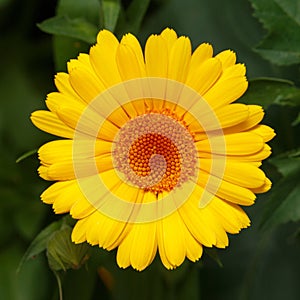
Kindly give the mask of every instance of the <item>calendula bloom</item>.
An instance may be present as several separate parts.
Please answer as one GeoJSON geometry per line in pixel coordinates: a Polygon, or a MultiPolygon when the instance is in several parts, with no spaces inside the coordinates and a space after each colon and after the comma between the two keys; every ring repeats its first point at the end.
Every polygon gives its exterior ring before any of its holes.
{"type": "Polygon", "coordinates": [[[259,124],[265,114],[260,106],[234,103],[247,89],[244,64],[236,63],[236,54],[228,49],[214,56],[212,46],[205,43],[198,46],[192,53],[190,40],[185,36],[178,37],[172,29],[166,29],[159,35],[151,35],[146,42],[144,54],[137,39],[131,34],[124,35],[120,43],[110,31],[103,30],[98,34],[96,45],[91,48],[89,54],[82,54],[68,63],[68,73],[58,73],[54,79],[58,91],[49,94],[46,101],[48,109],[34,112],[31,118],[33,123],[42,130],[62,138],[45,144],[38,150],[40,162],[39,173],[44,180],[55,181],[41,196],[44,202],[52,205],[56,214],[70,213],[73,218],[78,220],[72,232],[72,240],[76,243],[88,242],[108,250],[117,249],[117,264],[124,269],[129,266],[142,271],[152,262],[158,250],[163,265],[170,270],[182,264],[186,257],[194,262],[200,258],[204,247],[225,248],[228,244],[228,233],[234,234],[250,225],[250,220],[240,206],[248,206],[254,203],[257,194],[270,190],[271,183],[260,168],[261,162],[272,153],[266,142],[273,138],[274,132],[270,127],[259,124]]]}

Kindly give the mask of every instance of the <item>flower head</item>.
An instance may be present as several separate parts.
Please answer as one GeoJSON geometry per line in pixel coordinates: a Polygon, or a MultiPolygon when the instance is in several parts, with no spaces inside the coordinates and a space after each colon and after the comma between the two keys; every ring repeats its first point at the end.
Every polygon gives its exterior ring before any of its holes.
{"type": "Polygon", "coordinates": [[[166,29],[159,35],[151,35],[147,40],[144,54],[137,39],[131,34],[125,35],[120,42],[107,29],[99,32],[96,45],[91,48],[89,54],[83,54],[68,63],[68,73],[58,73],[54,79],[58,91],[49,94],[46,101],[49,111],[37,111],[32,114],[32,122],[40,129],[63,138],[43,145],[39,150],[40,166],[39,175],[46,180],[55,181],[41,196],[43,201],[52,205],[56,213],[70,213],[72,217],[78,220],[73,230],[72,238],[75,243],[87,242],[110,250],[118,247],[117,258],[118,265],[123,268],[130,266],[141,271],[150,264],[158,251],[165,268],[172,269],[180,265],[186,257],[193,262],[201,258],[203,246],[225,248],[228,244],[227,232],[233,234],[250,225],[250,220],[239,205],[253,205],[257,193],[263,193],[270,189],[271,183],[260,168],[261,161],[269,156],[271,152],[266,142],[273,138],[275,132],[267,126],[259,124],[264,114],[260,106],[234,103],[247,89],[244,64],[236,64],[236,56],[231,50],[224,51],[214,56],[210,44],[200,44],[192,54],[190,40],[186,37],[178,37],[172,29],[166,29]]]}

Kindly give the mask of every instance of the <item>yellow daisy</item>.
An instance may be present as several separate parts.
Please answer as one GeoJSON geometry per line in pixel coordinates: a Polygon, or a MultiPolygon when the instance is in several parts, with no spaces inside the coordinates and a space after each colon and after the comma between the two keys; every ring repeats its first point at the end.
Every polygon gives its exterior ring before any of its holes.
{"type": "Polygon", "coordinates": [[[124,269],[129,266],[142,271],[152,262],[158,250],[163,265],[170,270],[182,264],[186,257],[193,262],[201,258],[203,246],[225,248],[228,244],[228,233],[234,234],[250,225],[250,220],[239,205],[253,205],[257,193],[262,193],[270,190],[271,182],[259,168],[262,160],[268,157],[272,151],[266,143],[276,135],[270,127],[259,124],[265,114],[259,105],[231,104],[247,90],[244,64],[236,64],[236,54],[228,49],[214,56],[211,45],[203,43],[192,53],[190,40],[185,36],[177,37],[175,31],[167,28],[159,35],[151,35],[146,42],[144,54],[137,39],[131,34],[124,35],[120,43],[110,31],[103,30],[98,34],[96,45],[91,48],[89,54],[82,54],[68,63],[68,73],[58,73],[54,79],[58,91],[49,94],[46,101],[49,111],[35,111],[30,118],[39,129],[65,139],[48,142],[39,149],[40,168],[39,173],[44,180],[55,181],[41,196],[44,202],[52,205],[55,213],[70,213],[72,217],[78,220],[73,230],[72,239],[75,243],[88,242],[108,250],[117,249],[117,264],[124,269]]]}

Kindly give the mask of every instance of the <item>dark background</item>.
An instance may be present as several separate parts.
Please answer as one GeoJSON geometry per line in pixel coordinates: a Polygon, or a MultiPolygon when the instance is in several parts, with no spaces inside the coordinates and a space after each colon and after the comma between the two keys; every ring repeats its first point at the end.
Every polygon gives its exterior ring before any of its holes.
{"type": "MultiPolygon", "coordinates": [[[[55,138],[41,132],[32,125],[29,118],[31,112],[45,107],[44,100],[48,92],[54,90],[53,77],[56,71],[53,56],[51,36],[40,31],[35,24],[55,15],[56,1],[46,0],[0,0],[0,54],[1,60],[0,85],[0,300],[26,300],[55,299],[57,292],[55,277],[49,269],[44,254],[26,263],[17,275],[16,270],[23,254],[30,243],[43,227],[59,218],[52,213],[51,207],[43,204],[38,197],[48,184],[41,180],[37,174],[38,161],[35,155],[17,164],[16,159],[25,152],[37,148],[45,142],[55,138]]],[[[244,230],[238,236],[230,236],[230,247],[225,250],[217,250],[224,267],[219,267],[217,263],[206,254],[200,262],[191,267],[193,271],[193,285],[196,277],[199,299],[218,300],[247,299],[264,300],[299,299],[300,291],[300,242],[296,224],[290,223],[270,231],[262,231],[259,227],[264,209],[264,204],[269,194],[259,197],[255,206],[246,209],[252,221],[251,228],[244,230]]],[[[194,47],[203,42],[210,42],[214,47],[216,53],[224,49],[232,49],[238,53],[238,61],[246,64],[249,78],[269,76],[291,79],[297,83],[300,79],[294,76],[298,70],[294,67],[274,67],[252,50],[265,33],[260,23],[252,16],[253,12],[250,3],[245,0],[184,0],[152,1],[141,28],[139,36],[143,44],[150,33],[158,33],[167,26],[175,29],[179,35],[186,35],[190,37],[194,47]]],[[[65,287],[66,299],[85,299],[67,290],[76,288],[76,282],[84,286],[89,279],[86,269],[71,271],[65,287]]],[[[278,131],[283,124],[277,122],[278,109],[274,108],[270,117],[267,111],[266,122],[278,131]]],[[[293,142],[280,136],[274,143],[275,151],[279,152],[293,142]]],[[[92,299],[106,299],[100,282],[92,299]]],[[[132,280],[139,284],[138,277],[148,276],[132,272],[132,280]]],[[[285,112],[283,122],[289,122],[289,112],[285,112]]],[[[194,286],[184,282],[192,294],[194,286]]],[[[113,263],[115,253],[111,253],[109,258],[113,263]]],[[[127,299],[124,293],[119,299],[127,299]]],[[[178,299],[175,293],[170,299],[178,299]]],[[[151,280],[143,283],[151,285],[151,280]]],[[[192,299],[187,296],[179,299],[192,299]]]]}

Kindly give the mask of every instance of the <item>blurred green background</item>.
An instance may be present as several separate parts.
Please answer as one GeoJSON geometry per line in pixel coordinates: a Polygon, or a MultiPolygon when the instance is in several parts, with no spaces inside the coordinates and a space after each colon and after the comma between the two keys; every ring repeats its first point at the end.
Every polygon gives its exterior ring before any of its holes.
{"type": "MultiPolygon", "coordinates": [[[[48,92],[54,90],[53,78],[56,71],[64,70],[61,61],[67,62],[63,52],[61,58],[54,57],[52,36],[41,31],[36,24],[55,15],[57,2],[52,0],[0,0],[1,63],[0,82],[1,100],[0,109],[0,300],[23,300],[58,299],[58,292],[55,277],[48,267],[45,255],[40,255],[25,263],[17,275],[16,271],[22,257],[30,243],[42,228],[61,217],[54,215],[51,208],[40,201],[39,196],[48,184],[39,178],[36,171],[39,163],[35,154],[17,164],[16,159],[25,152],[37,148],[45,142],[55,138],[38,130],[31,124],[29,117],[31,112],[45,107],[44,100],[48,92]]],[[[252,221],[252,226],[236,236],[230,236],[230,248],[216,251],[224,267],[219,266],[208,254],[204,254],[203,259],[197,264],[186,263],[176,271],[170,272],[163,270],[159,262],[155,262],[149,269],[141,273],[130,270],[118,270],[115,264],[115,254],[96,249],[101,257],[99,261],[110,273],[115,283],[114,299],[190,299],[227,300],[300,299],[300,252],[299,223],[290,222],[270,230],[259,229],[269,194],[258,197],[257,203],[253,207],[245,208],[252,221]]],[[[248,0],[152,0],[142,23],[138,36],[143,44],[150,33],[159,33],[164,27],[173,27],[179,35],[188,35],[191,39],[194,47],[203,42],[210,42],[214,47],[216,53],[224,49],[232,49],[237,52],[238,61],[246,64],[248,78],[265,77],[277,77],[291,80],[299,85],[299,66],[276,67],[252,50],[267,33],[257,19],[253,17],[253,8],[248,0]]],[[[96,273],[91,259],[86,268],[68,271],[63,280],[64,299],[111,299],[107,289],[108,285],[96,273]]],[[[268,110],[264,123],[271,125],[277,131],[277,138],[271,143],[275,155],[295,147],[299,147],[299,138],[295,139],[298,128],[289,125],[296,116],[294,109],[274,105],[268,110]]],[[[72,49],[72,55],[68,59],[75,57],[79,50],[88,49],[88,44],[78,43],[72,49]]],[[[266,164],[265,168],[271,178],[275,181],[280,177],[271,165],[266,164]]],[[[131,1],[122,1],[124,8],[131,1]]],[[[83,2],[90,6],[92,1],[83,2]]]]}

